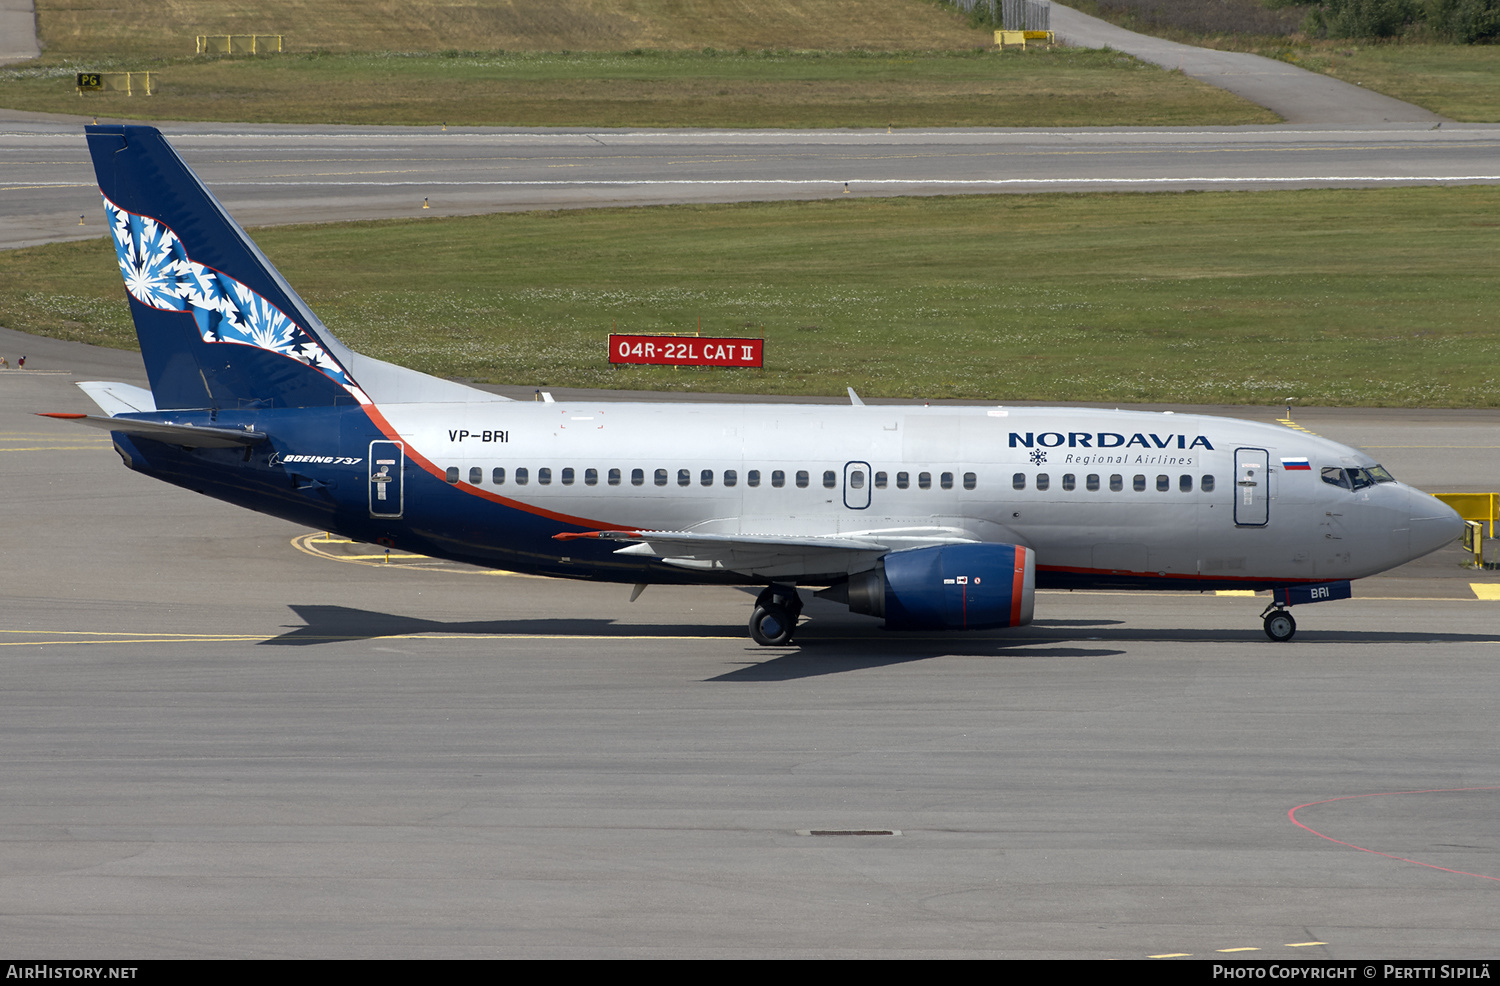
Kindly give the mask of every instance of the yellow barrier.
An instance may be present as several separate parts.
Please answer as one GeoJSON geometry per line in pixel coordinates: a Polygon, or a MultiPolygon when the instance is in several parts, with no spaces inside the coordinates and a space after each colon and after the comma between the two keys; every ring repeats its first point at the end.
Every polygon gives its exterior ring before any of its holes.
{"type": "Polygon", "coordinates": [[[197,54],[251,54],[280,53],[283,49],[283,35],[226,35],[204,36],[196,36],[197,54]]]}
{"type": "Polygon", "coordinates": [[[1435,497],[1455,510],[1464,520],[1483,522],[1489,525],[1489,537],[1493,538],[1495,521],[1500,521],[1500,493],[1484,493],[1433,494],[1435,497]]]}
{"type": "Polygon", "coordinates": [[[76,87],[81,98],[85,91],[125,91],[129,96],[140,90],[146,95],[152,95],[152,80],[150,72],[119,72],[115,73],[77,73],[76,87]]]}
{"type": "Polygon", "coordinates": [[[1050,48],[1055,42],[1054,32],[1048,31],[1024,31],[994,30],[995,44],[1003,49],[1007,46],[1019,46],[1024,49],[1028,41],[1045,41],[1050,48]]]}

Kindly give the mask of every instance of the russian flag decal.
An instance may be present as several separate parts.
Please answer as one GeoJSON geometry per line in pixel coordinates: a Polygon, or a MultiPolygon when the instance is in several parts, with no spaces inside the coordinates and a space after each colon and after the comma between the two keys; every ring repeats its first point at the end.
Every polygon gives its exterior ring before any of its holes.
{"type": "Polygon", "coordinates": [[[1306,457],[1294,457],[1290,458],[1284,457],[1280,460],[1283,469],[1289,471],[1310,471],[1311,467],[1309,461],[1306,457]]]}

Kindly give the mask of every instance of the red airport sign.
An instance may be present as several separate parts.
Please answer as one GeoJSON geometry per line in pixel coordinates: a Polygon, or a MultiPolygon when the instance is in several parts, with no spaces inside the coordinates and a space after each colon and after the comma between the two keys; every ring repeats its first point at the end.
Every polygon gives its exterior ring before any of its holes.
{"type": "Polygon", "coordinates": [[[636,364],[762,368],[764,339],[758,338],[713,338],[685,336],[639,335],[610,334],[609,339],[609,362],[616,364],[636,364]]]}

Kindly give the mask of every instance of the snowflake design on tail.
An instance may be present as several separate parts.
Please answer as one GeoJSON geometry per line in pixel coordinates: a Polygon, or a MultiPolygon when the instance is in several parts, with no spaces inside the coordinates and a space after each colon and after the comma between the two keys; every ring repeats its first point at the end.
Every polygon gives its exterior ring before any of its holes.
{"type": "Polygon", "coordinates": [[[361,398],[362,394],[342,366],[305,330],[264,297],[236,279],[189,259],[179,238],[167,226],[150,217],[129,213],[105,198],[103,202],[127,291],[143,305],[166,311],[191,312],[205,342],[243,344],[284,355],[320,371],[361,398]]]}

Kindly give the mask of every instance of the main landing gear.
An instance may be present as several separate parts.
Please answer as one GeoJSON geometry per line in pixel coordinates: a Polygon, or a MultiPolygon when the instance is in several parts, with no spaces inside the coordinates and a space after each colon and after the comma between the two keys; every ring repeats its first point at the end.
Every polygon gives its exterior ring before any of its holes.
{"type": "Polygon", "coordinates": [[[1268,638],[1275,642],[1282,642],[1289,641],[1296,632],[1296,623],[1292,615],[1285,609],[1274,603],[1262,614],[1264,630],[1268,638]]]}
{"type": "Polygon", "coordinates": [[[785,646],[790,644],[803,605],[795,587],[773,583],[760,593],[749,621],[749,634],[761,646],[785,646]]]}

